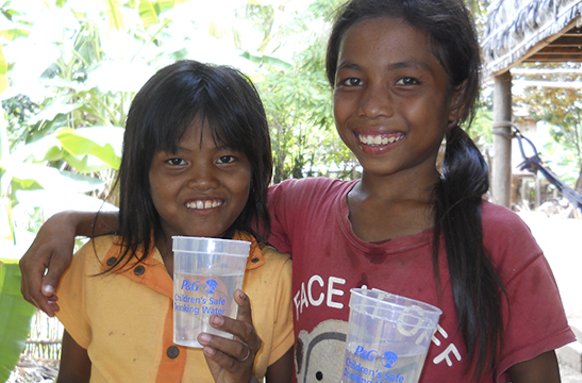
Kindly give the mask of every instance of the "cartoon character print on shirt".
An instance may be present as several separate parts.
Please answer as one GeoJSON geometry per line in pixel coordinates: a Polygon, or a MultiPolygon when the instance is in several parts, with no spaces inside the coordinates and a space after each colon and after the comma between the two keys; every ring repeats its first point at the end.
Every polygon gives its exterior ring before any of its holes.
{"type": "MultiPolygon", "coordinates": [[[[311,333],[301,330],[296,340],[295,355],[295,364],[298,383],[322,383],[331,382],[336,383],[341,381],[343,371],[341,364],[345,357],[345,344],[347,336],[348,322],[339,320],[327,320],[318,324],[311,333]]],[[[441,352],[431,361],[436,365],[443,363],[452,368],[453,364],[463,361],[460,352],[453,343],[447,343],[448,333],[439,325],[431,341],[441,352]]],[[[425,363],[432,363],[428,359],[425,363]]]]}
{"type": "Polygon", "coordinates": [[[300,331],[299,335],[296,340],[295,357],[295,364],[298,383],[324,383],[328,382],[335,383],[340,382],[342,377],[342,370],[338,365],[338,361],[343,360],[345,356],[345,344],[347,335],[348,322],[339,320],[327,320],[318,324],[310,334],[304,330],[300,331]]]}

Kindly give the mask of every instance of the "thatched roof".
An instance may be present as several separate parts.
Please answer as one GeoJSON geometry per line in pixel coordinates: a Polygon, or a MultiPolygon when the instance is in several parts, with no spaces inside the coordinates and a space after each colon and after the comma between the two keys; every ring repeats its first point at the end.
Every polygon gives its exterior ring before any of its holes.
{"type": "Polygon", "coordinates": [[[580,16],[582,12],[582,0],[494,0],[488,10],[488,17],[482,38],[482,52],[484,63],[484,77],[488,78],[493,75],[507,71],[512,67],[523,62],[564,62],[569,61],[582,62],[582,20],[580,16]]]}

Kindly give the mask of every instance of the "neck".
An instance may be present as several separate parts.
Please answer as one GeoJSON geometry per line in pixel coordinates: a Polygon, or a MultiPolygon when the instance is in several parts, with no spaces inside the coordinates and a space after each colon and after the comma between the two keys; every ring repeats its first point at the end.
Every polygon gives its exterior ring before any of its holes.
{"type": "Polygon", "coordinates": [[[434,168],[426,170],[415,169],[386,176],[378,176],[364,171],[362,177],[361,182],[357,185],[361,192],[365,193],[366,198],[387,202],[396,202],[404,200],[409,201],[415,201],[421,203],[433,203],[433,189],[440,177],[439,172],[434,168]]]}
{"type": "Polygon", "coordinates": [[[354,232],[360,239],[370,242],[377,242],[406,235],[411,235],[419,233],[433,226],[434,222],[433,212],[434,202],[433,189],[436,182],[438,182],[439,173],[435,169],[420,176],[418,170],[413,172],[402,172],[393,175],[380,177],[364,172],[362,179],[348,194],[349,218],[354,232]]]}

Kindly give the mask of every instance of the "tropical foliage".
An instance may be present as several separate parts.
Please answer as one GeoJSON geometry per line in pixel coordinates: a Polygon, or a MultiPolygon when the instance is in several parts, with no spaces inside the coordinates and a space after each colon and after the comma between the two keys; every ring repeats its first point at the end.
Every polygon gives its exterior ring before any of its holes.
{"type": "Polygon", "coordinates": [[[23,300],[20,291],[20,272],[15,260],[10,262],[0,260],[0,338],[3,342],[0,342],[0,382],[4,382],[9,377],[10,373],[16,364],[23,349],[25,341],[30,329],[30,319],[34,311],[34,307],[23,300]]]}

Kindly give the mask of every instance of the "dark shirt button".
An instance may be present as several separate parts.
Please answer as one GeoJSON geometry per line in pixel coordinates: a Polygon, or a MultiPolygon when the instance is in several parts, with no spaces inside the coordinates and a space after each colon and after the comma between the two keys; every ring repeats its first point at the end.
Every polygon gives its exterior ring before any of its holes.
{"type": "Polygon", "coordinates": [[[116,263],[117,259],[114,257],[109,258],[106,262],[107,266],[112,266],[116,263]]]}
{"type": "Polygon", "coordinates": [[[169,346],[167,350],[167,356],[172,359],[177,358],[180,352],[177,346],[169,346]]]}
{"type": "Polygon", "coordinates": [[[134,274],[139,276],[144,274],[145,272],[145,267],[141,265],[137,265],[134,270],[134,274]]]}
{"type": "Polygon", "coordinates": [[[256,263],[259,262],[259,258],[252,258],[251,261],[252,263],[256,263]]]}

